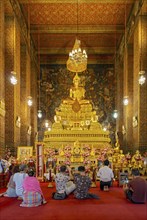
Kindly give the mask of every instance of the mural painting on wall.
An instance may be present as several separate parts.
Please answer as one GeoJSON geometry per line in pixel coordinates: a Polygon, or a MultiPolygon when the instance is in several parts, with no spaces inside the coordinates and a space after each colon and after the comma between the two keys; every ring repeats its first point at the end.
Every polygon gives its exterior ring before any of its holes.
{"type": "MultiPolygon", "coordinates": [[[[106,125],[111,127],[110,130],[114,130],[113,129],[115,122],[112,116],[112,113],[114,109],[115,101],[115,79],[113,65],[107,65],[98,64],[96,65],[88,65],[88,68],[85,73],[80,74],[82,83],[85,87],[86,91],[86,99],[91,100],[96,111],[99,116],[99,122],[106,125]]],[[[70,88],[73,84],[73,78],[75,74],[68,71],[65,65],[49,65],[47,66],[42,66],[41,87],[42,92],[46,94],[46,99],[43,100],[47,103],[43,106],[47,106],[46,113],[52,122],[55,114],[55,109],[61,104],[61,100],[65,99],[69,96],[69,92],[70,88]]]]}

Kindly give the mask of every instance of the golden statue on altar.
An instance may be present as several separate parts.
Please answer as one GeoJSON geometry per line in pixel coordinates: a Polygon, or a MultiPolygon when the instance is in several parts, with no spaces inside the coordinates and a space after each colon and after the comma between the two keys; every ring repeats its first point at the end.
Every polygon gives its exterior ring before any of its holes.
{"type": "Polygon", "coordinates": [[[98,117],[97,113],[93,107],[93,103],[89,100],[85,98],[86,91],[81,81],[81,77],[77,74],[85,70],[86,70],[87,62],[87,58],[85,55],[85,60],[79,58],[74,62],[72,58],[75,56],[80,56],[84,51],[81,53],[79,48],[80,42],[76,40],[74,48],[77,52],[71,56],[67,63],[67,68],[71,71],[76,73],[73,79],[73,85],[69,91],[69,97],[68,97],[61,101],[61,103],[55,110],[54,122],[50,131],[45,131],[44,136],[44,148],[53,148],[59,151],[59,156],[61,160],[68,159],[68,163],[83,163],[86,159],[88,162],[92,161],[96,166],[95,149],[101,149],[107,146],[111,146],[110,144],[109,131],[104,131],[101,125],[98,121],[98,117]],[[93,150],[91,152],[87,152],[88,156],[85,158],[83,157],[82,152],[85,145],[89,145],[89,148],[93,150]],[[73,152],[65,152],[64,150],[67,145],[71,145],[70,146],[73,152]],[[61,154],[61,148],[63,148],[62,155],[61,154]]]}
{"type": "MultiPolygon", "coordinates": [[[[56,141],[62,132],[62,138],[64,133],[66,137],[66,142],[67,141],[72,142],[76,141],[77,137],[78,137],[79,142],[84,141],[88,142],[90,141],[92,145],[94,140],[95,144],[93,146],[95,145],[103,147],[106,145],[109,145],[110,140],[109,136],[109,132],[103,130],[101,125],[98,121],[98,116],[95,110],[93,110],[93,106],[91,102],[89,100],[85,99],[85,90],[83,86],[81,85],[79,86],[80,82],[80,78],[76,72],[76,74],[73,80],[74,85],[71,88],[69,92],[69,98],[64,99],[61,103],[59,107],[55,109],[56,114],[54,117],[55,122],[53,123],[51,131],[46,131],[44,137],[44,141],[45,143],[49,141],[51,143],[53,140],[53,136],[55,137],[56,135],[56,141]],[[50,136],[51,134],[51,138],[49,138],[50,136]],[[68,135],[69,138],[67,138],[68,135]]],[[[60,139],[60,146],[64,143],[64,138],[60,139]]]]}
{"type": "Polygon", "coordinates": [[[131,161],[133,169],[134,168],[142,168],[143,166],[143,162],[142,157],[139,151],[140,150],[136,150],[135,154],[133,156],[131,161]]]}

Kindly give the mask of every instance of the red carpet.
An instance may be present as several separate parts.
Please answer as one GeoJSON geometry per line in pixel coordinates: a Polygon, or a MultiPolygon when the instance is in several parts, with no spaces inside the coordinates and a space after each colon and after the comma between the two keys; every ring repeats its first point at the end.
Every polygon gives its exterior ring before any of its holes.
{"type": "MultiPolygon", "coordinates": [[[[107,219],[112,220],[147,220],[147,206],[144,204],[140,204],[138,205],[129,203],[125,198],[123,192],[122,188],[116,187],[112,187],[109,192],[100,192],[99,187],[90,189],[90,191],[100,196],[100,200],[86,200],[82,201],[77,200],[71,195],[65,200],[60,201],[54,200],[51,197],[52,192],[55,191],[55,188],[48,188],[48,183],[41,183],[41,187],[44,193],[45,197],[48,202],[47,204],[39,207],[31,208],[25,208],[18,206],[21,202],[16,199],[1,197],[0,200],[0,220],[19,220],[23,219],[28,220],[84,220],[103,220],[107,219]]],[[[1,190],[2,193],[5,190],[1,190]]]]}

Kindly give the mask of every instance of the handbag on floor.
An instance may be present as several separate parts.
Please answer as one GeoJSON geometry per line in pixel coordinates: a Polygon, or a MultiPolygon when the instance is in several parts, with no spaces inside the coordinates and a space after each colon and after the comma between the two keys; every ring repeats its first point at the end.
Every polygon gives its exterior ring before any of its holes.
{"type": "Polygon", "coordinates": [[[52,198],[56,200],[63,200],[67,197],[66,193],[60,193],[56,192],[52,194],[52,198]]]}
{"type": "Polygon", "coordinates": [[[76,188],[76,185],[72,182],[74,181],[69,181],[66,183],[65,190],[67,195],[68,195],[73,192],[76,188]]]}

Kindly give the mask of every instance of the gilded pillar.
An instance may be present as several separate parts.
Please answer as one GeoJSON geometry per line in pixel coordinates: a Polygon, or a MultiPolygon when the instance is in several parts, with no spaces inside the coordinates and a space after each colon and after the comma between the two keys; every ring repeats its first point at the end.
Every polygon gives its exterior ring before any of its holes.
{"type": "Polygon", "coordinates": [[[116,131],[118,135],[119,139],[119,143],[122,149],[123,145],[123,137],[122,133],[123,117],[123,110],[122,106],[123,94],[123,63],[121,59],[117,59],[117,64],[115,68],[116,69],[116,73],[117,89],[117,93],[116,104],[116,108],[118,112],[118,118],[116,120],[116,131]]]}
{"type": "Polygon", "coordinates": [[[127,80],[128,78],[127,86],[128,84],[128,89],[129,105],[126,107],[128,108],[127,115],[127,152],[129,151],[133,151],[133,138],[132,140],[133,134],[133,104],[132,106],[133,100],[133,48],[132,44],[129,44],[128,47],[128,63],[127,67],[128,71],[128,75],[127,80]]]}
{"type": "Polygon", "coordinates": [[[144,85],[139,85],[138,81],[139,73],[140,70],[145,70],[147,73],[147,64],[146,60],[147,54],[147,35],[146,31],[147,25],[147,20],[146,16],[140,16],[140,18],[134,34],[134,69],[133,94],[133,117],[136,117],[136,126],[134,123],[133,130],[134,150],[139,149],[142,151],[146,149],[147,147],[147,96],[147,83],[146,81],[144,85]]]}
{"type": "Polygon", "coordinates": [[[17,118],[19,117],[20,113],[20,33],[18,25],[14,17],[10,16],[11,17],[6,17],[5,36],[5,88],[5,92],[6,108],[5,129],[6,146],[12,150],[16,155],[17,150],[17,146],[20,145],[20,129],[17,125],[17,118]],[[17,85],[13,85],[10,83],[10,79],[11,71],[15,71],[17,75],[18,82],[17,85]]]}
{"type": "Polygon", "coordinates": [[[27,70],[26,66],[27,62],[27,52],[26,47],[27,46],[23,45],[21,47],[21,66],[20,70],[21,74],[20,81],[21,85],[20,96],[20,101],[21,105],[20,112],[21,125],[20,136],[20,141],[22,146],[26,146],[27,144],[27,127],[28,129],[27,120],[27,77],[26,79],[27,70]]]}
{"type": "Polygon", "coordinates": [[[20,146],[20,127],[18,122],[20,115],[20,86],[21,88],[20,79],[20,30],[17,22],[14,19],[15,24],[14,29],[14,69],[17,75],[18,82],[17,85],[14,86],[14,145],[17,152],[17,147],[20,146]]]}
{"type": "Polygon", "coordinates": [[[13,85],[10,82],[10,77],[11,71],[14,71],[14,42],[15,44],[14,35],[15,33],[14,28],[15,26],[14,17],[8,17],[8,15],[5,19],[6,23],[5,21],[5,104],[6,108],[5,125],[5,138],[6,146],[14,150],[14,89],[15,89],[13,85]]]}
{"type": "Polygon", "coordinates": [[[34,63],[32,61],[31,64],[31,83],[32,81],[31,86],[31,92],[33,99],[33,105],[31,109],[31,124],[32,128],[31,137],[31,145],[34,145],[35,140],[37,132],[37,105],[38,90],[37,77],[38,74],[37,73],[38,71],[34,63]]]}
{"type": "MultiPolygon", "coordinates": [[[[138,113],[139,125],[139,131],[138,129],[139,135],[139,146],[138,146],[140,151],[146,151],[147,149],[147,78],[146,81],[143,85],[139,85],[139,109],[138,113]]],[[[140,70],[144,70],[146,74],[146,79],[147,77],[147,15],[143,15],[140,17],[139,24],[139,36],[140,54],[140,70]]]]}
{"type": "Polygon", "coordinates": [[[4,153],[5,139],[5,79],[4,58],[4,49],[5,51],[4,44],[4,1],[0,1],[0,46],[1,44],[0,51],[0,69],[1,67],[0,75],[0,154],[2,154],[4,153]]]}
{"type": "Polygon", "coordinates": [[[21,48],[21,88],[20,92],[21,106],[21,134],[20,132],[21,140],[21,145],[25,146],[29,146],[30,144],[30,138],[31,134],[30,133],[31,119],[31,106],[30,108],[27,104],[27,97],[32,95],[31,94],[30,84],[31,82],[30,75],[30,56],[28,52],[27,48],[24,44],[21,48]]]}

